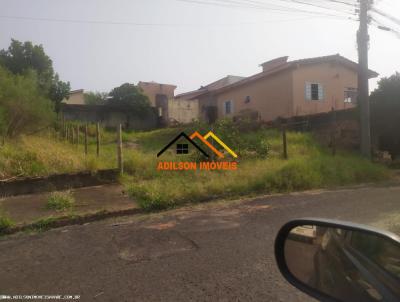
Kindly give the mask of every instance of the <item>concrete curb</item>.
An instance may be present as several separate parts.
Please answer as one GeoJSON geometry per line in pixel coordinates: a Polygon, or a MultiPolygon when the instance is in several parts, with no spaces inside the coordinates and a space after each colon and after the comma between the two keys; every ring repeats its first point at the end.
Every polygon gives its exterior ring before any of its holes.
{"type": "Polygon", "coordinates": [[[145,213],[145,211],[139,208],[133,208],[129,209],[114,211],[106,211],[106,210],[94,213],[87,214],[74,216],[65,216],[50,218],[45,223],[46,218],[36,221],[36,222],[24,225],[19,225],[0,231],[0,236],[15,234],[15,233],[20,232],[31,230],[46,230],[51,229],[58,228],[71,225],[81,225],[90,222],[101,220],[108,218],[118,217],[145,213]]]}

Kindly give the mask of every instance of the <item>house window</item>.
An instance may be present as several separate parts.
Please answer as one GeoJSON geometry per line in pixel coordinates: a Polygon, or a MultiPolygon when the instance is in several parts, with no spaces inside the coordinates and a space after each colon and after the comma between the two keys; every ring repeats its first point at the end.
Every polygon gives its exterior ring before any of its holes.
{"type": "Polygon", "coordinates": [[[344,103],[356,103],[357,101],[357,90],[356,88],[346,87],[344,93],[344,103]]]}
{"type": "Polygon", "coordinates": [[[176,154],[188,154],[189,150],[188,149],[188,144],[177,144],[176,147],[176,154]]]}
{"type": "Polygon", "coordinates": [[[244,103],[245,102],[246,103],[250,103],[251,99],[250,96],[246,96],[245,99],[244,103]]]}
{"type": "Polygon", "coordinates": [[[324,92],[323,85],[319,83],[306,83],[305,92],[305,94],[306,100],[310,100],[314,101],[323,100],[324,98],[324,92]]]}
{"type": "Polygon", "coordinates": [[[229,101],[224,102],[224,113],[225,115],[229,115],[229,114],[233,113],[233,103],[230,99],[229,101]]]}

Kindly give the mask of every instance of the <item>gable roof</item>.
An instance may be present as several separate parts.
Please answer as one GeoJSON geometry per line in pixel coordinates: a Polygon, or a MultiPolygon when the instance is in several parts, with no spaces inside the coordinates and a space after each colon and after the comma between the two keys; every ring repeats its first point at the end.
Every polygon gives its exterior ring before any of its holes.
{"type": "MultiPolygon", "coordinates": [[[[325,63],[330,62],[336,62],[345,66],[357,72],[358,70],[358,63],[352,61],[344,57],[339,54],[334,54],[336,55],[332,55],[310,58],[302,59],[291,61],[287,61],[287,57],[281,57],[261,64],[261,66],[274,62],[266,70],[248,77],[243,78],[236,81],[230,84],[219,87],[213,87],[210,89],[202,90],[198,90],[196,96],[194,97],[198,97],[209,92],[220,93],[230,89],[236,87],[255,81],[259,79],[273,75],[279,72],[304,65],[313,64],[325,63]]],[[[379,75],[376,71],[369,70],[369,78],[373,78],[379,75]]]]}
{"type": "Polygon", "coordinates": [[[205,86],[201,86],[198,90],[191,91],[184,93],[179,94],[174,98],[178,98],[193,99],[205,93],[230,85],[239,81],[245,78],[240,76],[229,75],[225,77],[224,77],[205,86]]]}

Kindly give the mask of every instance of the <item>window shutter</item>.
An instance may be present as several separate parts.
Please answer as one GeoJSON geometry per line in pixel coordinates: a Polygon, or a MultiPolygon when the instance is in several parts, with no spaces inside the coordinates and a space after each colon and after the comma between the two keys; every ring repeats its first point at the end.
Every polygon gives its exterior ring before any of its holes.
{"type": "Polygon", "coordinates": [[[320,100],[324,100],[324,91],[323,86],[322,84],[318,84],[318,99],[320,100]]]}
{"type": "Polygon", "coordinates": [[[311,83],[306,83],[305,88],[305,99],[307,100],[311,100],[311,83]]]}
{"type": "Polygon", "coordinates": [[[234,104],[233,100],[230,101],[231,105],[231,114],[235,113],[234,112],[234,104]]]}

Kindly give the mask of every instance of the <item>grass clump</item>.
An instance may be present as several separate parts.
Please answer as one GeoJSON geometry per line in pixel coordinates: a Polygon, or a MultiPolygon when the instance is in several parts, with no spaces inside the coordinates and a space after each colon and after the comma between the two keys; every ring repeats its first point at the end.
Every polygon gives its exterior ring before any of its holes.
{"type": "Polygon", "coordinates": [[[54,192],[50,194],[47,201],[46,208],[49,209],[60,211],[67,210],[65,209],[69,209],[74,206],[75,200],[71,191],[64,191],[62,192],[54,192]]]}
{"type": "Polygon", "coordinates": [[[54,223],[58,220],[56,217],[50,217],[43,218],[36,221],[31,225],[31,230],[36,231],[45,231],[51,228],[54,223]]]}
{"type": "Polygon", "coordinates": [[[15,224],[13,220],[5,215],[0,213],[0,234],[4,232],[14,226],[15,224]]]}

